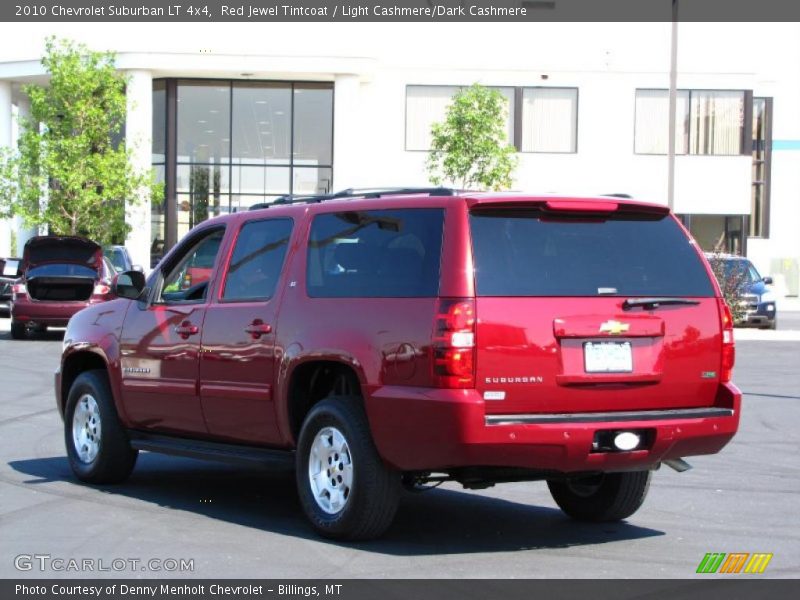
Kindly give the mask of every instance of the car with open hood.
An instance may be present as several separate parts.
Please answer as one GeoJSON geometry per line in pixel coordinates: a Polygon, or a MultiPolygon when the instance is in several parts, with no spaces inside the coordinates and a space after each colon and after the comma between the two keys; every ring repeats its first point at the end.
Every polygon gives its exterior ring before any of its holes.
{"type": "Polygon", "coordinates": [[[26,242],[19,271],[20,277],[12,284],[11,331],[12,339],[24,339],[30,331],[45,331],[49,326],[64,327],[75,313],[90,305],[108,300],[112,297],[110,283],[114,274],[103,259],[102,249],[97,243],[85,238],[73,236],[37,236],[26,242]]]}

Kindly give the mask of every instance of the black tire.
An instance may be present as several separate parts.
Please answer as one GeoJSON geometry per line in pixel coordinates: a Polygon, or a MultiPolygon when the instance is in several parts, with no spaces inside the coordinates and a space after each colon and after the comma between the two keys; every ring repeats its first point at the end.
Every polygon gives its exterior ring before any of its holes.
{"type": "Polygon", "coordinates": [[[12,320],[11,325],[11,335],[12,339],[17,340],[22,340],[27,338],[27,328],[24,323],[12,320]]]}
{"type": "Polygon", "coordinates": [[[296,477],[299,496],[303,510],[317,532],[327,538],[343,540],[365,540],[377,538],[386,531],[392,522],[398,506],[401,486],[400,474],[383,463],[373,442],[367,420],[359,397],[329,397],[314,406],[305,419],[299,437],[296,459],[296,477]],[[346,497],[343,508],[333,514],[325,511],[316,500],[309,473],[310,453],[318,434],[327,428],[335,428],[344,438],[349,449],[352,483],[348,488],[345,484],[346,497]]]}
{"type": "MultiPolygon", "coordinates": [[[[136,463],[138,451],[131,448],[128,437],[118,418],[106,372],[102,370],[92,370],[81,373],[76,379],[70,389],[67,400],[64,423],[65,441],[68,459],[72,470],[76,477],[82,481],[95,484],[118,483],[128,478],[136,463]],[[80,457],[73,434],[73,422],[76,409],[79,401],[86,401],[87,396],[94,399],[99,413],[99,428],[94,427],[94,434],[99,437],[98,451],[88,460],[80,457]]],[[[91,424],[87,424],[87,431],[91,430],[91,424]]]]}
{"type": "Polygon", "coordinates": [[[585,478],[562,481],[556,480],[548,481],[548,486],[553,498],[564,513],[574,519],[584,521],[616,521],[624,519],[632,515],[641,507],[647,494],[651,477],[651,471],[637,471],[620,473],[607,473],[585,478]]]}

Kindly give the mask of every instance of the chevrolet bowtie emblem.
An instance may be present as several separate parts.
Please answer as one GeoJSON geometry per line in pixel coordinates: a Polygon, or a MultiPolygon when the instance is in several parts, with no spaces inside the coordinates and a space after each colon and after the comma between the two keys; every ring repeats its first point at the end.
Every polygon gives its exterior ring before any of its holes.
{"type": "Polygon", "coordinates": [[[629,323],[624,323],[617,321],[613,320],[609,320],[601,324],[599,330],[600,333],[608,333],[612,335],[618,335],[628,331],[630,327],[629,323]]]}

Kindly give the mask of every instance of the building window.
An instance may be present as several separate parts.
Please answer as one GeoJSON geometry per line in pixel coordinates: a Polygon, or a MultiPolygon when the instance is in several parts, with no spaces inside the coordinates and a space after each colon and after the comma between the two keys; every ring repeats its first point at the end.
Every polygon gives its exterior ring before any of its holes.
{"type": "MultiPolygon", "coordinates": [[[[738,155],[749,152],[749,145],[745,143],[745,115],[748,111],[748,102],[752,97],[744,91],[694,90],[678,90],[676,102],[675,154],[708,155],[738,155]]],[[[637,89],[635,101],[635,120],[634,151],[638,154],[668,154],[669,115],[669,91],[661,89],[637,89]]]]}
{"type": "MultiPolygon", "coordinates": [[[[460,86],[445,86],[409,85],[406,89],[406,138],[405,149],[412,151],[429,151],[431,146],[431,127],[434,123],[444,121],[447,109],[456,93],[464,87],[460,86]]],[[[508,87],[495,87],[504,97],[507,103],[506,120],[507,141],[513,144],[514,132],[515,97],[514,88],[508,87]]]]}
{"type": "MultiPolygon", "coordinates": [[[[166,86],[163,80],[153,81],[152,102],[152,162],[155,179],[160,183],[164,183],[165,179],[166,147],[166,86]]],[[[154,203],[151,206],[151,268],[160,259],[163,254],[165,239],[165,202],[154,203]]]]}
{"type": "Polygon", "coordinates": [[[153,240],[178,240],[200,221],[222,214],[243,210],[282,195],[330,192],[333,164],[333,87],[332,83],[210,80],[169,80],[153,81],[153,163],[163,175],[167,191],[165,207],[153,207],[153,240]]]}
{"type": "Polygon", "coordinates": [[[755,237],[769,237],[769,217],[772,133],[771,117],[772,113],[772,98],[753,98],[752,130],[752,186],[751,209],[749,224],[749,235],[755,237]]]}
{"type": "Polygon", "coordinates": [[[523,88],[522,93],[522,126],[520,146],[521,152],[562,153],[575,153],[577,149],[577,132],[578,92],[577,88],[540,88],[523,88]]]}
{"type": "Polygon", "coordinates": [[[718,252],[742,255],[746,254],[746,241],[744,225],[745,215],[718,215],[684,214],[679,216],[702,250],[708,252],[718,252]]]}
{"type": "MultiPolygon", "coordinates": [[[[669,98],[668,91],[662,90],[636,90],[635,117],[635,153],[640,154],[668,154],[669,112],[669,98]]],[[[687,137],[689,116],[689,92],[684,90],[679,90],[677,94],[676,115],[675,154],[686,154],[688,145],[687,137]]]]}

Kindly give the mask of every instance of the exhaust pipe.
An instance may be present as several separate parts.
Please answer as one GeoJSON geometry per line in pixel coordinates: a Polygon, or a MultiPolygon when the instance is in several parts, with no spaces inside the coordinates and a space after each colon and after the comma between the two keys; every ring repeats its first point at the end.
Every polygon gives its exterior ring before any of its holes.
{"type": "Polygon", "coordinates": [[[677,472],[681,473],[692,469],[692,466],[682,458],[675,459],[664,460],[663,463],[670,467],[677,472]]]}

